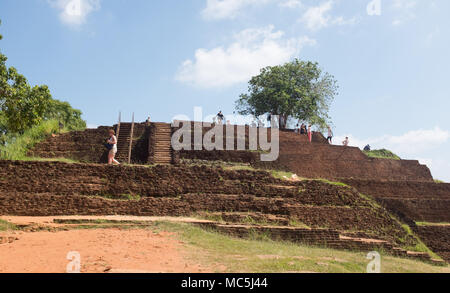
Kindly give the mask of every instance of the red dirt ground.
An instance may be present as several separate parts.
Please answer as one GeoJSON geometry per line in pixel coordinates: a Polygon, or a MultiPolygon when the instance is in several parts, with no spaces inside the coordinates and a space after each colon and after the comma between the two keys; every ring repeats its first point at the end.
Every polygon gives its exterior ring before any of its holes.
{"type": "Polygon", "coordinates": [[[8,233],[7,236],[14,236],[19,239],[11,243],[0,244],[0,273],[65,273],[68,264],[67,255],[69,251],[76,251],[80,253],[81,259],[81,273],[101,273],[105,272],[118,273],[127,273],[134,272],[138,273],[185,272],[195,273],[202,272],[208,272],[209,270],[187,260],[187,256],[183,251],[183,243],[174,238],[171,233],[165,232],[156,233],[149,230],[97,229],[99,230],[77,230],[54,232],[22,232],[8,233]]]}

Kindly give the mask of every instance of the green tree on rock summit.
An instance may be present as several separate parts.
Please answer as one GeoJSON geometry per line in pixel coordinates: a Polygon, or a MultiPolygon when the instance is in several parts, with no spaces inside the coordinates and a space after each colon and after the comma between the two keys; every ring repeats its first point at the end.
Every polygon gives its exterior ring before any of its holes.
{"type": "Polygon", "coordinates": [[[252,77],[249,82],[248,93],[240,95],[240,99],[236,101],[236,109],[240,115],[250,115],[257,117],[266,114],[278,115],[280,119],[280,127],[284,129],[289,118],[298,119],[307,123],[315,125],[322,129],[331,122],[328,114],[330,106],[335,97],[338,93],[338,87],[337,82],[331,74],[322,71],[317,63],[295,59],[294,61],[278,66],[267,67],[262,69],[259,75],[252,77]]]}

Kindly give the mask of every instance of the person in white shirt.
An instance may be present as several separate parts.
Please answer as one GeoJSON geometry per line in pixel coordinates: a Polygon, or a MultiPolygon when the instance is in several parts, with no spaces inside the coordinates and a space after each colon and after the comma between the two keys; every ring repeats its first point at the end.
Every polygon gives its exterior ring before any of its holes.
{"type": "Polygon", "coordinates": [[[347,136],[343,142],[342,141],[343,145],[343,146],[347,147],[349,144],[349,139],[347,136]]]}
{"type": "Polygon", "coordinates": [[[327,139],[330,144],[332,144],[332,139],[334,135],[332,130],[330,126],[328,126],[328,135],[327,139]]]}
{"type": "Polygon", "coordinates": [[[117,138],[115,135],[115,131],[112,129],[110,129],[109,132],[110,137],[107,141],[108,144],[112,145],[112,147],[108,155],[108,164],[113,164],[117,165],[121,164],[115,159],[115,156],[117,152],[117,138]]]}

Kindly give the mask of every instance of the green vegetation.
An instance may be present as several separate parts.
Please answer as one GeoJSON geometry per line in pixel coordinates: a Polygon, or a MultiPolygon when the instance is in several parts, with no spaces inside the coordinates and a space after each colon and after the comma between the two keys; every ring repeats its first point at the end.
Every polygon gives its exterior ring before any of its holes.
{"type": "Polygon", "coordinates": [[[256,169],[249,165],[233,165],[231,166],[224,166],[223,169],[233,171],[241,170],[245,170],[256,171],[256,169]]]}
{"type": "Polygon", "coordinates": [[[413,246],[409,247],[405,247],[405,249],[412,251],[421,252],[425,252],[429,254],[432,258],[442,260],[439,256],[432,251],[421,241],[419,237],[415,235],[415,234],[408,225],[404,224],[402,224],[403,229],[407,232],[408,236],[413,238],[416,240],[416,244],[413,246]]]}
{"type": "Polygon", "coordinates": [[[47,158],[31,157],[27,157],[21,160],[28,161],[32,161],[51,162],[59,162],[71,164],[76,163],[80,163],[80,161],[68,158],[47,158]]]}
{"type": "Polygon", "coordinates": [[[273,170],[268,171],[270,172],[272,176],[278,179],[291,179],[294,174],[295,173],[285,171],[273,170]]]}
{"type": "Polygon", "coordinates": [[[318,63],[301,61],[297,59],[283,65],[263,68],[259,75],[252,77],[249,83],[248,94],[242,94],[236,104],[236,109],[239,114],[257,117],[266,114],[278,115],[280,118],[280,127],[285,129],[288,118],[298,119],[325,129],[330,119],[328,115],[330,105],[334,98],[338,93],[338,89],[337,82],[332,75],[322,71],[318,63]]]}
{"type": "Polygon", "coordinates": [[[375,150],[367,151],[363,151],[367,156],[373,158],[390,159],[397,160],[401,160],[401,158],[392,152],[388,150],[384,149],[380,149],[382,150],[375,150]]]}
{"type": "Polygon", "coordinates": [[[304,223],[299,221],[295,219],[290,219],[289,224],[289,226],[293,227],[302,228],[310,228],[309,226],[304,223]]]}
{"type": "Polygon", "coordinates": [[[37,143],[41,141],[53,133],[55,133],[59,131],[58,121],[54,120],[48,120],[50,121],[45,121],[38,125],[26,130],[23,134],[18,136],[14,135],[7,135],[5,141],[3,145],[0,144],[0,159],[17,160],[23,160],[27,159],[27,152],[37,143]]]}
{"type": "Polygon", "coordinates": [[[6,231],[15,230],[17,229],[15,225],[11,223],[10,223],[7,221],[0,219],[0,231],[6,231]]]}
{"type": "MultiPolygon", "coordinates": [[[[65,128],[69,130],[85,129],[86,123],[81,118],[81,111],[72,108],[69,103],[53,99],[49,89],[46,85],[35,86],[31,86],[23,75],[19,74],[17,70],[13,67],[7,67],[6,63],[7,57],[0,53],[0,145],[5,145],[10,144],[13,138],[22,136],[25,132],[47,121],[55,120],[58,124],[62,123],[65,128]]],[[[2,36],[0,34],[0,41],[2,36]]]]}
{"type": "Polygon", "coordinates": [[[435,179],[434,182],[440,184],[446,183],[445,182],[441,180],[435,179]]]}
{"type": "Polygon", "coordinates": [[[319,181],[327,184],[343,187],[350,187],[346,184],[341,182],[336,182],[325,179],[312,179],[315,181],[319,181]]]}
{"type": "Polygon", "coordinates": [[[139,201],[141,200],[141,196],[136,194],[125,194],[117,195],[101,194],[93,197],[99,197],[111,200],[130,201],[139,201]]]}
{"type": "Polygon", "coordinates": [[[419,226],[450,226],[450,223],[442,222],[443,223],[439,223],[423,222],[416,222],[416,225],[419,226]]]}
{"type": "MultiPolygon", "coordinates": [[[[365,253],[343,251],[323,248],[312,247],[286,242],[273,241],[262,235],[254,236],[258,239],[239,239],[220,234],[211,230],[205,230],[191,225],[175,223],[159,222],[154,225],[161,230],[177,233],[177,237],[189,246],[191,260],[202,262],[206,266],[217,267],[217,271],[236,272],[280,273],[293,272],[349,273],[365,273],[368,262],[365,253]]],[[[381,263],[382,273],[450,273],[450,267],[437,267],[423,262],[383,255],[381,251],[382,256],[381,263]]]]}

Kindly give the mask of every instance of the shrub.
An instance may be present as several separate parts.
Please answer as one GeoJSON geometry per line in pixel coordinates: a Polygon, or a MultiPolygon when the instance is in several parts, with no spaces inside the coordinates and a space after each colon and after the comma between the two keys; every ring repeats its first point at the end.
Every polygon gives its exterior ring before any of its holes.
{"type": "Polygon", "coordinates": [[[0,158],[7,160],[23,160],[27,158],[27,154],[30,149],[37,143],[43,140],[50,135],[59,131],[59,125],[58,121],[54,120],[43,121],[42,123],[27,130],[21,135],[6,135],[4,144],[0,146],[0,158]]]}
{"type": "Polygon", "coordinates": [[[392,152],[388,150],[384,149],[382,149],[378,150],[364,151],[364,152],[368,157],[377,158],[388,159],[401,160],[401,158],[392,152]]]}

